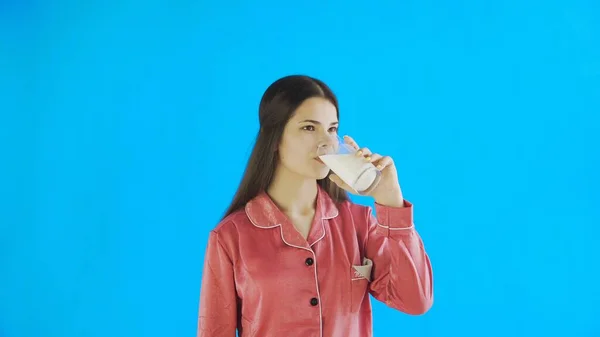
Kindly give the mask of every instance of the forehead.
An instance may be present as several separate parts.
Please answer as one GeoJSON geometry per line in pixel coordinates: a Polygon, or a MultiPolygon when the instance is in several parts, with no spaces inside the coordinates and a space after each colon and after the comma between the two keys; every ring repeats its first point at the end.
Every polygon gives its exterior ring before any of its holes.
{"type": "Polygon", "coordinates": [[[292,119],[298,121],[307,120],[315,120],[320,122],[326,124],[337,122],[337,111],[334,105],[328,100],[324,98],[318,97],[314,97],[306,100],[298,107],[292,119]]]}

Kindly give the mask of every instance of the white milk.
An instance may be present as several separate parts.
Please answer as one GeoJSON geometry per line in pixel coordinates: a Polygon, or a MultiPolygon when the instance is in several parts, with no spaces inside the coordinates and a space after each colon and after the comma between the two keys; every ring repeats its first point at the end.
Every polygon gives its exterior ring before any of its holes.
{"type": "Polygon", "coordinates": [[[319,156],[319,157],[327,166],[347,184],[359,192],[367,190],[375,181],[378,177],[378,171],[372,163],[364,161],[363,157],[358,157],[354,154],[330,154],[319,156]]]}

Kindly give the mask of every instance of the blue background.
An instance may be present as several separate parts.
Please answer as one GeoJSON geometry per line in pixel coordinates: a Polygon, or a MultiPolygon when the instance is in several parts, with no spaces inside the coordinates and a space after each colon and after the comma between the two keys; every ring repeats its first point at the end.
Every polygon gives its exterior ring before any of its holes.
{"type": "Polygon", "coordinates": [[[202,265],[208,232],[216,225],[237,187],[258,127],[258,101],[269,83],[286,74],[303,73],[323,79],[338,93],[341,106],[341,132],[353,135],[360,143],[396,159],[405,196],[415,204],[416,222],[434,266],[435,304],[425,316],[410,317],[374,301],[374,336],[600,336],[599,310],[600,158],[600,7],[598,1],[449,1],[345,2],[217,1],[5,1],[0,2],[0,178],[0,336],[14,337],[129,336],[194,336],[202,265]]]}

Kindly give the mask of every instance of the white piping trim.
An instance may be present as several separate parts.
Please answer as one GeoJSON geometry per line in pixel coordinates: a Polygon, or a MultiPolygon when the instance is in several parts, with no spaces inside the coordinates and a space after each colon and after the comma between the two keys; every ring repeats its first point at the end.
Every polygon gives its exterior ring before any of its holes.
{"type": "MultiPolygon", "coordinates": [[[[280,235],[281,237],[283,242],[289,246],[302,249],[307,250],[312,252],[312,250],[305,247],[296,246],[289,243],[284,239],[282,226],[281,224],[277,224],[272,226],[260,226],[254,222],[252,218],[248,213],[246,208],[245,207],[246,216],[255,227],[263,229],[269,229],[273,228],[280,227],[280,235]]],[[[323,239],[325,235],[325,227],[323,221],[325,219],[330,219],[328,218],[322,218],[321,221],[323,232],[322,236],[319,238],[313,243],[309,246],[311,247],[316,243],[323,239]]]]}
{"type": "MultiPolygon", "coordinates": [[[[335,205],[333,205],[335,212],[331,217],[322,217],[322,219],[328,219],[328,220],[336,217],[339,215],[339,211],[338,207],[330,200],[330,203],[332,203],[335,205]]],[[[323,196],[318,196],[322,198],[320,198],[320,205],[323,213],[324,209],[325,211],[325,206],[323,200],[322,201],[323,196]]],[[[318,192],[320,193],[324,193],[325,195],[325,197],[330,198],[328,194],[325,192],[318,192]]]]}
{"type": "Polygon", "coordinates": [[[313,255],[314,259],[314,271],[316,288],[319,308],[319,327],[320,337],[324,336],[323,335],[323,331],[322,312],[322,308],[323,304],[322,301],[320,294],[318,281],[317,268],[317,259],[315,254],[314,251],[311,251],[313,255]]]}
{"type": "Polygon", "coordinates": [[[282,226],[281,224],[277,224],[272,226],[260,226],[253,221],[252,217],[248,214],[247,209],[247,205],[245,210],[247,216],[250,221],[255,227],[263,229],[279,227],[280,229],[280,235],[283,242],[289,246],[301,249],[307,250],[311,252],[312,252],[312,250],[308,248],[304,247],[296,246],[289,243],[284,239],[282,226]]]}
{"type": "MultiPolygon", "coordinates": [[[[333,206],[335,207],[335,214],[329,217],[322,217],[321,220],[322,230],[323,228],[323,233],[321,237],[316,240],[310,245],[311,247],[322,239],[324,238],[326,230],[325,229],[324,221],[322,220],[329,220],[334,218],[338,216],[339,215],[339,211],[337,208],[337,206],[333,206]]],[[[325,209],[325,205],[323,205],[323,201],[321,199],[320,204],[322,213],[325,209]]]]}
{"type": "Polygon", "coordinates": [[[326,220],[332,219],[338,216],[339,214],[339,209],[338,211],[336,206],[336,213],[330,217],[324,217],[321,219],[328,219],[326,220]]]}
{"type": "Polygon", "coordinates": [[[316,240],[311,244],[310,245],[311,247],[318,242],[324,238],[325,234],[325,227],[323,221],[324,220],[322,217],[321,222],[323,232],[322,236],[316,240]]]}
{"type": "MultiPolygon", "coordinates": [[[[285,241],[283,234],[283,230],[281,224],[277,224],[272,226],[264,227],[258,226],[252,219],[249,215],[246,208],[245,209],[246,215],[250,221],[255,227],[264,229],[267,228],[271,228],[280,227],[280,234],[283,242],[289,246],[306,250],[312,253],[314,264],[314,272],[316,289],[319,309],[319,336],[323,337],[322,307],[323,303],[320,295],[318,279],[317,272],[317,259],[315,254],[313,250],[309,248],[292,245],[285,241]]],[[[320,240],[324,237],[324,233],[323,236],[318,240],[320,240]]]]}
{"type": "Polygon", "coordinates": [[[414,228],[414,224],[413,223],[410,227],[406,227],[398,228],[388,226],[384,226],[380,224],[377,225],[379,226],[386,229],[393,230],[408,230],[414,228]]]}
{"type": "MultiPolygon", "coordinates": [[[[314,261],[314,270],[316,289],[317,293],[317,297],[319,301],[319,322],[320,328],[319,326],[320,337],[324,336],[323,335],[322,309],[323,303],[320,295],[318,279],[317,270],[317,259],[315,253],[311,250],[312,255],[313,253],[314,261]]],[[[313,243],[309,246],[311,246],[323,239],[325,235],[325,231],[324,218],[322,218],[321,221],[323,232],[322,236],[313,243]]]]}
{"type": "Polygon", "coordinates": [[[281,227],[281,224],[279,224],[269,227],[263,227],[257,226],[251,219],[251,221],[256,227],[264,229],[269,228],[271,228],[280,227],[280,234],[282,241],[286,244],[291,247],[297,248],[305,250],[312,252],[312,250],[308,248],[299,246],[293,245],[287,242],[284,238],[283,234],[283,230],[281,227]]]}

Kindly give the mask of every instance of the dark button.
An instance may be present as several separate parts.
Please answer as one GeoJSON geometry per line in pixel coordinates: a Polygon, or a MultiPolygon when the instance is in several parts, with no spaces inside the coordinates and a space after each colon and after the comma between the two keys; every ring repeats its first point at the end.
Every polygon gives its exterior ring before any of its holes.
{"type": "Polygon", "coordinates": [[[313,298],[310,300],[310,304],[313,306],[317,306],[319,302],[317,298],[313,298]]]}
{"type": "Polygon", "coordinates": [[[305,264],[308,266],[309,266],[313,265],[314,261],[312,258],[308,258],[305,260],[305,264]]]}

